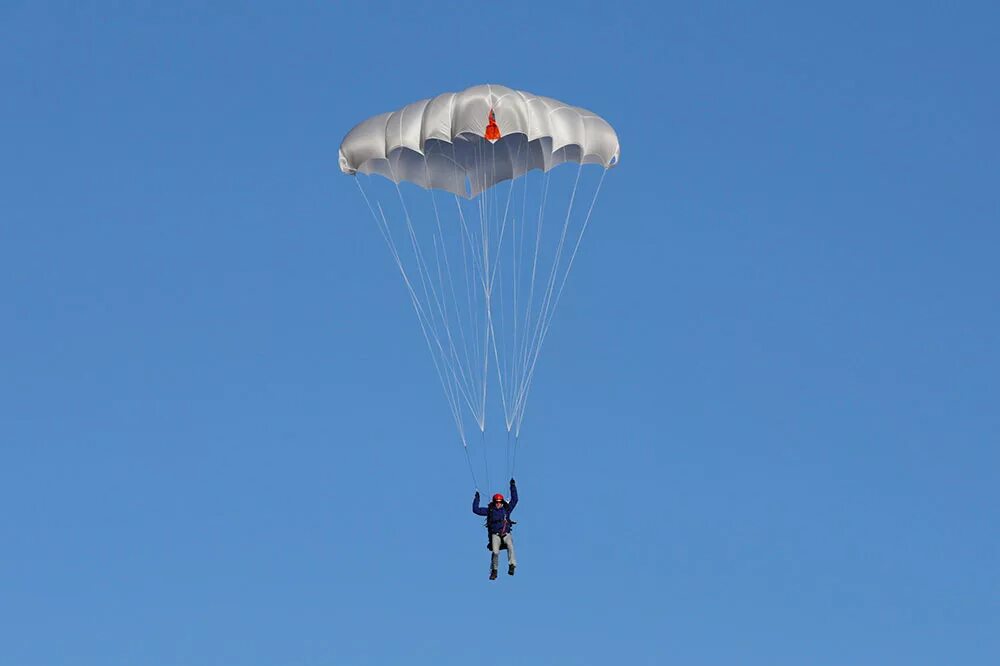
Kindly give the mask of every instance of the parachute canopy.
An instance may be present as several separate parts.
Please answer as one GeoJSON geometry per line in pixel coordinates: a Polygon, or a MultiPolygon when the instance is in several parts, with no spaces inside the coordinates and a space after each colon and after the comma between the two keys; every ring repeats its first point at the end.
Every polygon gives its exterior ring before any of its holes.
{"type": "Polygon", "coordinates": [[[596,164],[608,168],[617,164],[621,154],[617,134],[608,122],[592,112],[552,99],[498,85],[480,85],[455,93],[446,93],[410,104],[397,111],[380,114],[360,123],[349,132],[340,146],[339,163],[343,173],[379,174],[395,182],[408,181],[425,188],[442,190],[471,199],[499,182],[519,177],[532,170],[547,171],[561,163],[596,164]]]}

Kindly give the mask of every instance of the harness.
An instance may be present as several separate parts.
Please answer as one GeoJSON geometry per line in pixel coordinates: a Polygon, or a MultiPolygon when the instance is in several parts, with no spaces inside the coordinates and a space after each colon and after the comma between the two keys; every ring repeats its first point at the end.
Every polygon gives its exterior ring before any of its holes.
{"type": "MultiPolygon", "coordinates": [[[[502,537],[510,533],[510,528],[518,522],[511,520],[509,504],[506,500],[503,503],[502,511],[507,527],[506,531],[495,533],[502,537]]],[[[493,533],[489,532],[490,517],[490,513],[497,510],[493,508],[493,502],[488,507],[488,513],[483,525],[487,528],[488,534],[487,550],[492,550],[490,540],[493,533]]],[[[501,539],[500,550],[506,550],[508,545],[501,539]]]]}

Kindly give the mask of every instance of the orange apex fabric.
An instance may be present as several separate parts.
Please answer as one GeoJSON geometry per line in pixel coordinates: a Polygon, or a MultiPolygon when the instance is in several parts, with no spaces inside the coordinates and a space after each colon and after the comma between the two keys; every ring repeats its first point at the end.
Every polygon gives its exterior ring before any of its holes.
{"type": "Polygon", "coordinates": [[[494,111],[490,110],[488,118],[488,124],[483,137],[492,143],[495,142],[501,138],[501,134],[498,125],[496,124],[494,111]]]}

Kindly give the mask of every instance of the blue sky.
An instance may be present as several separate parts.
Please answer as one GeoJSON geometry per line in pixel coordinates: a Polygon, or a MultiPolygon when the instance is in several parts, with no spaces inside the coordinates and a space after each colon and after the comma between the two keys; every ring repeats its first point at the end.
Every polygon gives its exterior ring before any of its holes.
{"type": "Polygon", "coordinates": [[[13,665],[462,664],[514,659],[523,664],[984,665],[1000,662],[1000,537],[997,533],[1000,196],[998,11],[993,3],[576,3],[214,3],[37,3],[9,0],[0,4],[0,587],[0,662],[13,665]],[[427,96],[485,82],[501,83],[587,106],[611,121],[622,140],[622,164],[609,175],[540,364],[522,436],[517,576],[489,583],[482,521],[470,514],[471,480],[405,292],[352,181],[337,169],[336,146],[356,121],[427,96]]]}

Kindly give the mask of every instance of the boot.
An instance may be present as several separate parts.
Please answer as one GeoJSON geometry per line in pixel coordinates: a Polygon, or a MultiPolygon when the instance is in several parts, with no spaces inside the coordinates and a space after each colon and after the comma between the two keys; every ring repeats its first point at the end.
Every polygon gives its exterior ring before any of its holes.
{"type": "Polygon", "coordinates": [[[508,568],[508,574],[512,576],[515,574],[516,565],[514,564],[510,564],[508,568]]]}
{"type": "Polygon", "coordinates": [[[497,570],[495,569],[491,569],[489,580],[496,580],[497,578],[497,570]]]}

